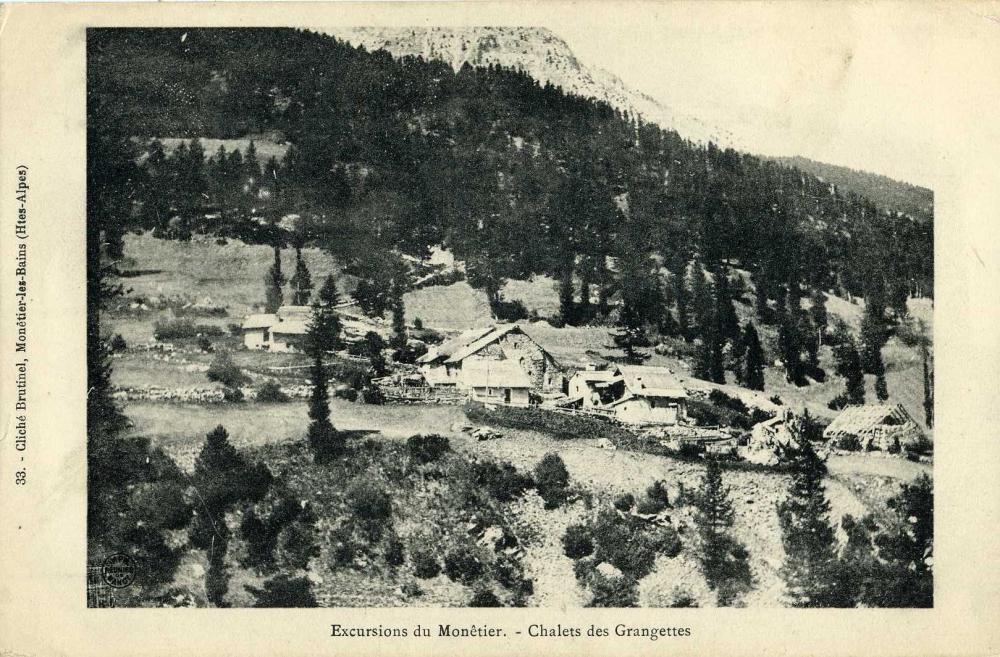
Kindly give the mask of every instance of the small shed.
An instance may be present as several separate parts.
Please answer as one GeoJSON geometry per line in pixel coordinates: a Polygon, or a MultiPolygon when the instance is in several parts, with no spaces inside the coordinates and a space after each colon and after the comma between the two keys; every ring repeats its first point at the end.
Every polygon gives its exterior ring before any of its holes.
{"type": "Polygon", "coordinates": [[[852,406],[845,408],[824,431],[824,438],[839,445],[856,440],[859,448],[863,450],[875,450],[894,451],[906,446],[918,443],[924,436],[923,432],[902,405],[898,404],[852,406]]]}
{"type": "Polygon", "coordinates": [[[753,463],[772,465],[779,463],[800,449],[799,437],[801,433],[801,423],[788,409],[784,409],[782,413],[772,418],[754,425],[751,431],[747,445],[739,449],[740,456],[753,463]]]}
{"type": "Polygon", "coordinates": [[[578,371],[571,376],[568,382],[568,398],[582,400],[582,408],[590,408],[601,406],[612,401],[610,397],[612,384],[621,377],[614,370],[604,370],[589,369],[578,371]]]}
{"type": "Polygon", "coordinates": [[[241,327],[244,346],[248,349],[260,350],[265,348],[270,342],[270,329],[272,325],[276,324],[278,320],[276,314],[253,314],[246,317],[241,327]]]}
{"type": "Polygon", "coordinates": [[[278,322],[270,327],[271,335],[270,350],[276,352],[296,352],[302,350],[306,335],[308,332],[308,322],[300,320],[290,320],[278,322]]]}
{"type": "Polygon", "coordinates": [[[516,361],[508,360],[466,359],[463,365],[460,376],[461,384],[469,390],[470,397],[475,401],[516,406],[529,406],[532,381],[516,361]]]}

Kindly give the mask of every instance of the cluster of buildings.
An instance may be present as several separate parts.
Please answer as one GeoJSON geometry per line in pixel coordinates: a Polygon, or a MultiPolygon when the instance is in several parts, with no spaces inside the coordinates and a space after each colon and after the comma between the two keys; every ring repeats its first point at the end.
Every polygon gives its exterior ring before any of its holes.
{"type": "MultiPolygon", "coordinates": [[[[551,407],[607,417],[629,425],[670,426],[688,424],[688,393],[668,368],[620,364],[601,369],[591,366],[567,375],[554,357],[517,324],[505,324],[469,330],[429,350],[417,362],[420,385],[451,398],[461,396],[484,403],[524,407],[544,401],[551,407]]],[[[847,407],[826,429],[823,436],[833,442],[856,439],[860,449],[894,450],[923,438],[921,428],[898,403],[847,407]]],[[[311,312],[309,306],[283,306],[274,314],[250,314],[242,325],[244,345],[249,349],[287,352],[300,350],[311,312]]],[[[801,432],[798,419],[787,411],[755,426],[738,450],[745,459],[765,462],[795,449],[801,432]]]]}

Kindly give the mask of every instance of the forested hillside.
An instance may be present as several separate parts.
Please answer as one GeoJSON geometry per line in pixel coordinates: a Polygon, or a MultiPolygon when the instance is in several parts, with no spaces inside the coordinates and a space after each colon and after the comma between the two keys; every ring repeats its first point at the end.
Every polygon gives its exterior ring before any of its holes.
{"type": "Polygon", "coordinates": [[[931,190],[876,174],[821,162],[799,156],[791,157],[773,158],[774,160],[818,177],[848,193],[863,195],[873,201],[880,209],[904,212],[923,221],[933,222],[934,212],[934,194],[931,190]]]}

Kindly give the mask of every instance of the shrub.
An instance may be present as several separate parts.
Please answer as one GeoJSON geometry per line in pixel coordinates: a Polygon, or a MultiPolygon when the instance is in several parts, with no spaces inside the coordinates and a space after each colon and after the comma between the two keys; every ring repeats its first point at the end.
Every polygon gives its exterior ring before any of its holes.
{"type": "Polygon", "coordinates": [[[444,560],[444,570],[449,579],[456,582],[469,585],[483,574],[483,565],[467,547],[459,547],[447,553],[444,560]]]}
{"type": "Polygon", "coordinates": [[[500,601],[494,593],[487,589],[480,589],[473,595],[469,603],[469,607],[477,608],[498,607],[502,607],[503,606],[500,601]]]}
{"type": "Polygon", "coordinates": [[[440,564],[435,556],[428,550],[419,549],[411,552],[411,559],[414,569],[415,576],[422,579],[428,579],[433,578],[440,574],[441,570],[440,564]]]}
{"type": "Polygon", "coordinates": [[[250,378],[233,362],[228,352],[220,352],[213,360],[208,369],[206,375],[209,381],[218,382],[222,383],[225,387],[237,388],[249,382],[250,378]]]}
{"type": "Polygon", "coordinates": [[[520,496],[526,491],[534,486],[534,482],[530,476],[519,472],[511,463],[497,463],[490,461],[472,463],[472,478],[476,485],[482,487],[495,499],[502,502],[510,501],[520,496]]]}
{"type": "Polygon", "coordinates": [[[401,566],[405,561],[405,556],[404,547],[401,541],[397,535],[393,533],[386,542],[384,556],[386,563],[391,566],[401,566]]]}
{"type": "Polygon", "coordinates": [[[597,563],[608,562],[626,574],[636,579],[642,578],[651,571],[658,549],[663,541],[660,536],[650,537],[643,527],[620,517],[615,513],[607,509],[599,514],[592,527],[592,534],[596,547],[594,557],[597,563]]]}
{"type": "Polygon", "coordinates": [[[407,448],[412,459],[419,463],[424,464],[438,460],[444,453],[450,450],[450,444],[448,438],[437,434],[431,434],[427,435],[414,435],[407,439],[407,448]]]}
{"type": "Polygon", "coordinates": [[[576,560],[573,566],[574,574],[578,582],[585,583],[589,580],[594,571],[596,564],[594,557],[587,557],[576,560]]]}
{"type": "Polygon", "coordinates": [[[620,511],[625,512],[629,512],[635,505],[635,497],[630,493],[624,493],[615,498],[613,502],[613,506],[620,511]]]}
{"type": "Polygon", "coordinates": [[[343,399],[350,402],[356,401],[358,397],[358,392],[354,388],[343,386],[339,386],[335,389],[333,394],[335,398],[343,399]]]}
{"type": "Polygon", "coordinates": [[[387,520],[391,517],[392,509],[392,503],[388,494],[374,485],[367,482],[361,482],[353,484],[348,493],[351,507],[358,518],[362,520],[375,523],[387,520]]]}
{"type": "Polygon", "coordinates": [[[385,398],[383,393],[379,387],[370,383],[361,391],[361,399],[364,404],[381,405],[385,403],[385,398]]]}
{"type": "Polygon", "coordinates": [[[257,589],[251,586],[243,587],[256,598],[255,607],[287,608],[310,607],[316,607],[317,603],[311,591],[309,581],[305,577],[291,578],[285,575],[281,575],[266,581],[263,589],[257,589]]]}
{"type": "Polygon", "coordinates": [[[222,336],[224,332],[220,327],[213,325],[196,324],[188,319],[175,319],[154,322],[154,338],[159,341],[165,340],[193,338],[201,336],[216,337],[222,336]]]}
{"type": "Polygon", "coordinates": [[[409,598],[421,597],[424,593],[420,586],[414,582],[407,582],[402,585],[401,590],[404,595],[409,598]]]}
{"type": "Polygon", "coordinates": [[[535,480],[538,491],[545,502],[545,507],[550,509],[558,507],[564,503],[567,497],[569,474],[562,459],[557,454],[549,452],[545,455],[535,468],[535,480]]]}
{"type": "Polygon", "coordinates": [[[668,526],[664,526],[651,529],[647,531],[646,536],[650,545],[656,553],[661,554],[669,558],[675,557],[680,553],[681,547],[681,542],[676,530],[668,526]]]}
{"type": "Polygon", "coordinates": [[[113,353],[122,352],[127,351],[127,344],[126,342],[120,333],[114,335],[111,339],[109,343],[109,347],[113,353]]]}
{"type": "Polygon", "coordinates": [[[779,395],[774,395],[768,399],[770,401],[776,405],[780,406],[783,405],[783,402],[779,395]]]}
{"type": "Polygon", "coordinates": [[[629,608],[638,606],[638,592],[635,580],[627,577],[613,578],[607,578],[595,572],[591,577],[590,586],[593,597],[587,606],[602,608],[629,608]]]}
{"type": "Polygon", "coordinates": [[[223,400],[227,402],[244,402],[244,392],[239,388],[223,387],[223,400]]]}
{"type": "Polygon", "coordinates": [[[198,339],[198,346],[201,351],[206,353],[210,353],[214,350],[211,341],[206,337],[203,336],[198,339]]]}
{"type": "Polygon", "coordinates": [[[422,319],[418,317],[413,319],[413,328],[418,331],[424,329],[422,319]]]}
{"type": "Polygon", "coordinates": [[[564,551],[567,557],[575,560],[591,555],[594,550],[594,546],[589,529],[585,526],[576,524],[568,526],[562,540],[564,551]]]}
{"type": "Polygon", "coordinates": [[[528,312],[523,303],[518,300],[506,301],[501,300],[491,304],[491,308],[496,318],[501,321],[513,322],[523,320],[528,318],[528,312]]]}
{"type": "Polygon", "coordinates": [[[257,392],[256,400],[260,402],[271,403],[280,403],[289,401],[289,397],[282,391],[280,385],[276,382],[270,381],[261,385],[257,392]]]}
{"type": "Polygon", "coordinates": [[[666,507],[660,500],[656,500],[645,498],[640,500],[637,506],[637,512],[644,515],[657,514],[663,511],[666,507]]]}
{"type": "Polygon", "coordinates": [[[430,328],[416,327],[410,333],[410,337],[426,344],[439,344],[444,341],[444,335],[438,331],[430,328]]]}
{"type": "Polygon", "coordinates": [[[616,442],[630,440],[634,435],[625,428],[612,424],[606,420],[590,417],[563,415],[535,408],[501,407],[490,409],[479,403],[468,403],[464,408],[466,415],[471,421],[503,427],[539,431],[560,439],[591,439],[608,438],[616,442]]]}
{"type": "Polygon", "coordinates": [[[660,480],[657,480],[647,489],[646,494],[648,499],[662,505],[661,510],[671,507],[667,487],[664,481],[660,480]]]}
{"type": "Polygon", "coordinates": [[[862,447],[860,440],[856,435],[845,435],[836,439],[835,446],[840,449],[848,451],[860,451],[862,447]]]}

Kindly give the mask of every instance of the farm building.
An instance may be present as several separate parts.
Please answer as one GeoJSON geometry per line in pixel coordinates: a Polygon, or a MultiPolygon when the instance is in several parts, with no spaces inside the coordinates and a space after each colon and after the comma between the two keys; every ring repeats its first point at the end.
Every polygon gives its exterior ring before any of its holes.
{"type": "Polygon", "coordinates": [[[573,374],[568,381],[568,397],[572,400],[580,400],[582,408],[592,408],[602,406],[613,401],[612,392],[615,381],[620,380],[620,376],[615,370],[597,370],[592,368],[579,371],[573,374]]]}
{"type": "Polygon", "coordinates": [[[510,361],[520,368],[529,382],[530,390],[547,392],[560,390],[564,378],[554,358],[533,340],[516,324],[494,326],[468,331],[434,348],[418,360],[419,369],[430,386],[467,386],[461,374],[467,363],[474,361],[510,361]]]}
{"type": "Polygon", "coordinates": [[[622,391],[609,406],[614,409],[616,417],[622,422],[634,424],[677,424],[686,420],[687,393],[667,368],[660,367],[620,365],[613,371],[620,376],[620,383],[616,383],[613,392],[622,391]]]}
{"type": "Polygon", "coordinates": [[[519,364],[513,360],[473,359],[465,361],[460,374],[460,385],[464,388],[468,389],[472,400],[481,402],[519,406],[528,406],[532,382],[519,364]]]}
{"type": "Polygon", "coordinates": [[[784,409],[783,413],[753,426],[747,445],[739,449],[740,456],[753,463],[773,465],[781,461],[800,448],[799,437],[802,433],[801,421],[796,419],[789,409],[784,409]]]}
{"type": "Polygon", "coordinates": [[[894,450],[919,442],[923,437],[923,433],[919,426],[900,404],[886,404],[884,405],[871,405],[851,406],[844,409],[824,431],[824,438],[839,445],[856,441],[859,448],[863,450],[870,450],[874,449],[887,451],[894,450]]]}
{"type": "Polygon", "coordinates": [[[307,306],[282,306],[275,314],[254,314],[247,316],[241,326],[244,346],[248,349],[281,352],[291,352],[300,351],[308,329],[308,324],[312,310],[307,306]]]}

